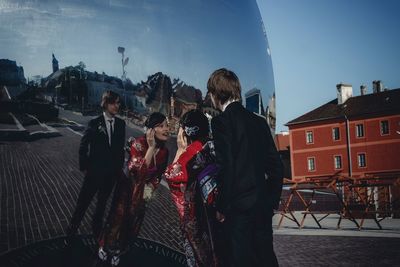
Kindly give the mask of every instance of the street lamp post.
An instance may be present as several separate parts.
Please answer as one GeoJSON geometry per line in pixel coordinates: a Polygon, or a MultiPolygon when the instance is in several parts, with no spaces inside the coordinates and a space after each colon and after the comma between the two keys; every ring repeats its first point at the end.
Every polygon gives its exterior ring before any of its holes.
{"type": "Polygon", "coordinates": [[[124,82],[126,79],[126,74],[125,67],[128,63],[129,61],[129,57],[125,58],[124,57],[125,48],[123,47],[118,47],[118,53],[120,53],[122,57],[121,61],[122,65],[122,77],[121,77],[123,89],[124,91],[124,96],[125,112],[125,116],[127,120],[127,112],[128,114],[127,104],[126,89],[124,83],[124,82]]]}

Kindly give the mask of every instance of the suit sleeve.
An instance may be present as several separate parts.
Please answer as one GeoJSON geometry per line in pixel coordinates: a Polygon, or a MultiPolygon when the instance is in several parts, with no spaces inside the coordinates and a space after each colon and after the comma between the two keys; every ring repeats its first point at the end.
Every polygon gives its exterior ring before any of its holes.
{"type": "Polygon", "coordinates": [[[93,121],[90,121],[87,128],[86,128],[83,136],[80,143],[79,150],[79,167],[81,171],[84,171],[88,169],[89,162],[89,158],[88,154],[90,143],[93,137],[93,130],[94,132],[93,125],[93,121]]]}
{"type": "Polygon", "coordinates": [[[282,190],[283,178],[284,174],[283,169],[283,165],[279,154],[277,151],[271,132],[267,123],[265,121],[265,132],[266,130],[265,139],[266,146],[265,150],[266,152],[265,157],[265,172],[268,176],[267,181],[267,190],[271,200],[271,204],[272,208],[276,209],[278,208],[282,190]]]}
{"type": "Polygon", "coordinates": [[[233,141],[232,132],[225,118],[218,116],[213,118],[211,122],[212,131],[214,142],[215,147],[216,161],[220,169],[220,172],[218,178],[218,195],[216,201],[216,206],[217,210],[223,214],[226,214],[230,209],[230,203],[232,191],[233,177],[233,160],[232,147],[233,141]]]}

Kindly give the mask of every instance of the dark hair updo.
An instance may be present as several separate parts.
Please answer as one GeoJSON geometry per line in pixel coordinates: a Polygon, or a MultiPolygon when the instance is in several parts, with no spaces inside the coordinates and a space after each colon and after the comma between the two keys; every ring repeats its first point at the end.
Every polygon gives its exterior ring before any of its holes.
{"type": "MultiPolygon", "coordinates": [[[[152,129],[156,127],[162,123],[166,120],[166,116],[159,112],[154,112],[149,116],[145,122],[144,126],[149,129],[152,129]]],[[[165,141],[162,141],[158,139],[155,137],[156,143],[158,147],[164,147],[165,143],[165,141]]],[[[146,136],[146,135],[147,134],[143,135],[146,136]]]]}
{"type": "Polygon", "coordinates": [[[166,116],[159,112],[154,112],[149,116],[145,122],[145,127],[150,128],[154,128],[158,125],[165,121],[166,120],[166,116]]]}
{"type": "Polygon", "coordinates": [[[203,141],[207,139],[209,135],[209,125],[207,117],[199,110],[193,110],[189,111],[183,115],[180,121],[180,127],[182,127],[184,131],[185,135],[190,141],[203,140],[203,141]]]}

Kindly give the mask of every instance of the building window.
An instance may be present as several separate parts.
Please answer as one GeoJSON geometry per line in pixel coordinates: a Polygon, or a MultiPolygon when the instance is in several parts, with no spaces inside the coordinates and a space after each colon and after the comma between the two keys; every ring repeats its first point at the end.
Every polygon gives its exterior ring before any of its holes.
{"type": "Polygon", "coordinates": [[[307,144],[312,144],[313,142],[313,132],[311,131],[307,131],[306,134],[306,140],[307,144]]]}
{"type": "Polygon", "coordinates": [[[310,158],[306,159],[308,160],[308,170],[311,171],[315,171],[315,158],[310,158]]]}
{"type": "Polygon", "coordinates": [[[334,163],[335,169],[342,169],[342,157],[340,156],[334,156],[334,163]]]}
{"type": "Polygon", "coordinates": [[[361,138],[359,137],[364,137],[364,125],[362,124],[357,124],[356,127],[356,137],[361,138]]]}
{"type": "Polygon", "coordinates": [[[360,153],[362,154],[358,154],[358,165],[361,169],[361,167],[366,167],[366,154],[364,153],[360,153]]]}
{"type": "Polygon", "coordinates": [[[333,140],[336,141],[340,139],[340,132],[338,127],[336,127],[332,129],[333,140]]]}
{"type": "Polygon", "coordinates": [[[389,123],[386,119],[385,121],[381,121],[380,123],[380,127],[381,135],[388,135],[389,133],[389,123]]]}

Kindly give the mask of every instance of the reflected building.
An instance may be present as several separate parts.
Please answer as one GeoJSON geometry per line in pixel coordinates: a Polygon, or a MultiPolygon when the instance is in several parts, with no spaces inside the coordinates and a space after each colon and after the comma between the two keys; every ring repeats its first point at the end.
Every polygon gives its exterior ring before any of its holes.
{"type": "Polygon", "coordinates": [[[275,130],[276,126],[276,102],[275,93],[273,93],[272,97],[269,98],[269,100],[265,115],[268,123],[270,125],[271,129],[271,130],[275,130]]]}
{"type": "Polygon", "coordinates": [[[245,96],[245,105],[246,109],[259,115],[265,115],[262,99],[261,92],[259,89],[255,88],[246,93],[245,96]]]}
{"type": "Polygon", "coordinates": [[[17,66],[16,62],[11,60],[4,59],[0,59],[0,88],[2,92],[6,92],[9,99],[13,98],[17,96],[26,90],[26,80],[24,74],[24,68],[21,66],[17,66]]]}
{"type": "MultiPolygon", "coordinates": [[[[2,40],[0,47],[3,57],[23,64],[27,77],[38,75],[45,77],[43,84],[45,91],[73,106],[99,105],[100,101],[98,97],[105,89],[113,89],[121,94],[126,106],[134,114],[144,116],[155,111],[160,111],[171,117],[179,117],[186,111],[203,105],[207,91],[206,84],[211,73],[218,68],[224,67],[235,72],[241,80],[243,98],[248,109],[266,117],[275,115],[267,111],[276,111],[272,99],[275,89],[270,50],[265,30],[256,1],[226,0],[160,0],[138,1],[127,0],[101,1],[90,0],[82,2],[70,0],[56,0],[51,2],[38,0],[34,2],[22,2],[6,5],[0,11],[0,33],[2,40]],[[49,71],[49,58],[52,58],[52,67],[49,71]]],[[[211,113],[216,113],[208,103],[203,106],[211,113]]]]}

